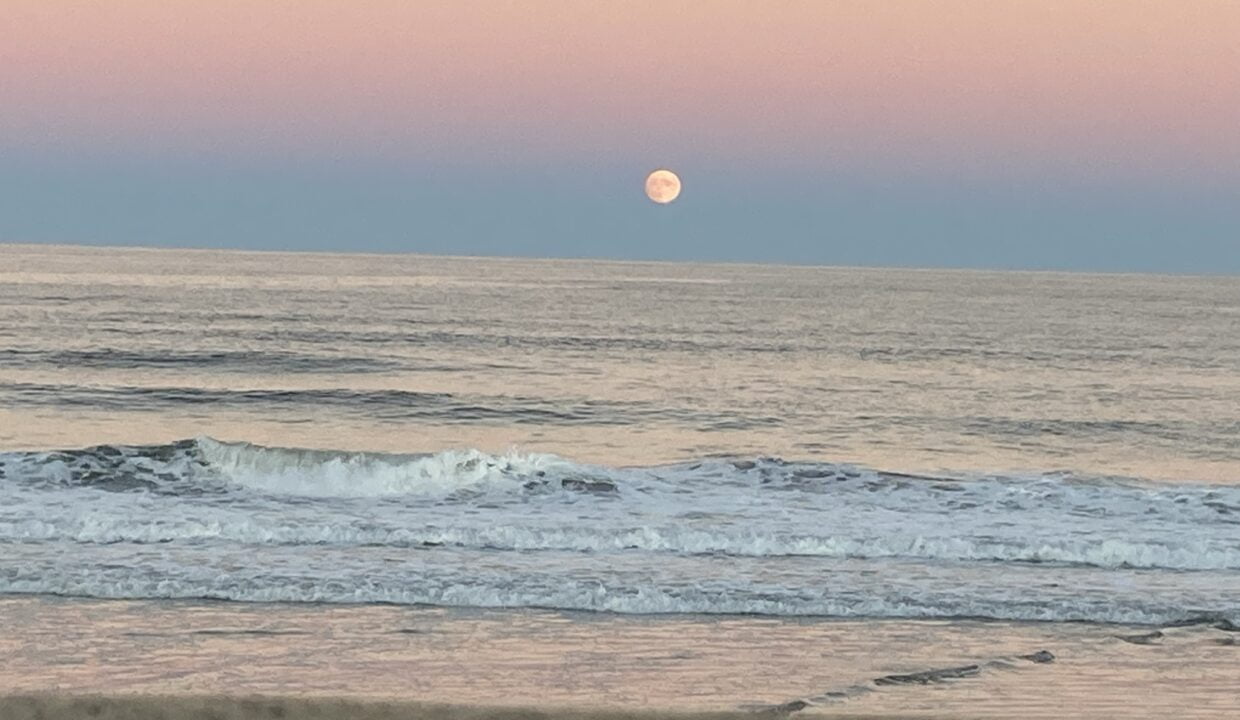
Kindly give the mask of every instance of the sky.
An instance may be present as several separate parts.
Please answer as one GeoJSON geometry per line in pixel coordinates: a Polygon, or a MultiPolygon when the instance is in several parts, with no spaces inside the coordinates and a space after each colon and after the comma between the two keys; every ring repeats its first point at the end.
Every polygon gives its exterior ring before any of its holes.
{"type": "Polygon", "coordinates": [[[2,0],[0,21],[0,242],[18,242],[798,263],[845,265],[1240,273],[1240,3],[1233,0],[547,0],[2,0]],[[684,184],[677,202],[656,206],[642,194],[645,175],[659,166],[676,170],[684,184]]]}

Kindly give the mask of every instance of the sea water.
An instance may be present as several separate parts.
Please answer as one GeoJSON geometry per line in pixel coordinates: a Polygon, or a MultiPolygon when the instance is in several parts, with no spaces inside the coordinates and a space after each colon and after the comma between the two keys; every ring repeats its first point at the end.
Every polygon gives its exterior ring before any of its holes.
{"type": "Polygon", "coordinates": [[[1172,627],[1240,624],[1240,282],[1235,278],[860,269],[0,246],[0,594],[139,600],[167,599],[558,610],[644,615],[1087,622],[1172,627]]]}

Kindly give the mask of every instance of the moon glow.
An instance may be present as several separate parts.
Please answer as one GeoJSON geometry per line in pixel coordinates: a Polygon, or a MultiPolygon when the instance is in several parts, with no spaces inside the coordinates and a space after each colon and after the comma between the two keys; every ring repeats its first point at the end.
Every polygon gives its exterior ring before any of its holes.
{"type": "Polygon", "coordinates": [[[681,192],[681,182],[678,176],[670,170],[658,169],[649,174],[645,182],[645,191],[650,200],[659,204],[666,204],[675,200],[681,192]]]}

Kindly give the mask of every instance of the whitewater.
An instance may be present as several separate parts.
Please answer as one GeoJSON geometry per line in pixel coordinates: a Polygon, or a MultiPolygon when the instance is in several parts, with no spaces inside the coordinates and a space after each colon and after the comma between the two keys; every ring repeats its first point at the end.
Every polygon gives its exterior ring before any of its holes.
{"type": "Polygon", "coordinates": [[[942,478],[891,474],[852,465],[762,458],[712,458],[669,465],[625,468],[583,464],[553,455],[456,450],[425,454],[354,453],[267,447],[202,437],[160,446],[103,446],[78,450],[0,453],[0,544],[19,551],[0,566],[0,593],[39,593],[110,598],[207,598],[243,601],[424,604],[469,607],[536,607],[627,613],[734,613],[852,617],[957,617],[1164,624],[1218,619],[1240,622],[1240,488],[1157,484],[1064,475],[942,478]]]}

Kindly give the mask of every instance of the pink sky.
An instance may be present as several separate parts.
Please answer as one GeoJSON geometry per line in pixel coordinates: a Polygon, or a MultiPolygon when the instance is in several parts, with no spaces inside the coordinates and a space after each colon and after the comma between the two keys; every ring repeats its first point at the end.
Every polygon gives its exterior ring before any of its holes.
{"type": "Polygon", "coordinates": [[[349,0],[5,0],[0,15],[0,145],[80,149],[102,145],[226,152],[273,151],[486,159],[649,153],[795,166],[816,164],[1046,174],[1235,176],[1240,165],[1240,3],[1233,0],[895,1],[763,0],[469,2],[349,0]]]}

